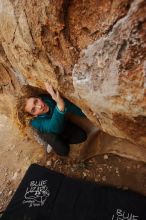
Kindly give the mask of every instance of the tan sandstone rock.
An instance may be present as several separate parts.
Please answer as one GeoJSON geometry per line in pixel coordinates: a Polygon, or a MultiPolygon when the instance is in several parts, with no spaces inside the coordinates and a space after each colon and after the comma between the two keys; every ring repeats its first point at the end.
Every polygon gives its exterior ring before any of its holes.
{"type": "Polygon", "coordinates": [[[7,94],[9,98],[11,94],[14,98],[22,86],[29,85],[41,88],[45,88],[43,82],[47,80],[55,86],[59,88],[62,94],[81,107],[88,117],[107,134],[124,139],[123,146],[126,140],[130,141],[123,150],[118,144],[108,146],[110,150],[103,149],[104,153],[108,152],[112,152],[129,157],[146,161],[146,79],[146,4],[145,0],[129,0],[107,1],[86,0],[80,1],[54,0],[50,1],[46,0],[0,0],[0,90],[2,94],[7,94]]]}

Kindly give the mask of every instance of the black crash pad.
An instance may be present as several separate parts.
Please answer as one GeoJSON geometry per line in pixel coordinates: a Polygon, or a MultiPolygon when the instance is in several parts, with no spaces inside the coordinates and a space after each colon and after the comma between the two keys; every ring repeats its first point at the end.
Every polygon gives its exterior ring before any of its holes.
{"type": "Polygon", "coordinates": [[[146,220],[146,197],[131,191],[127,190],[125,191],[111,187],[104,186],[89,182],[82,181],[75,179],[70,178],[64,175],[50,170],[44,167],[34,164],[32,164],[27,171],[24,177],[12,199],[3,215],[2,220],[146,220]]]}

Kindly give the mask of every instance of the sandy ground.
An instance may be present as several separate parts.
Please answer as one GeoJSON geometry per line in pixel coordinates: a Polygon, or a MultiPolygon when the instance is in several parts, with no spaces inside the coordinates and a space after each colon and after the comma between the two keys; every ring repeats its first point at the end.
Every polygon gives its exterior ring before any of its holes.
{"type": "MultiPolygon", "coordinates": [[[[128,189],[128,188],[146,195],[146,165],[145,163],[127,159],[111,154],[104,154],[90,159],[85,162],[82,162],[75,159],[67,158],[62,158],[56,155],[52,152],[46,156],[45,150],[42,146],[38,144],[34,141],[32,141],[25,137],[21,137],[17,128],[13,125],[11,125],[7,117],[3,115],[0,115],[0,175],[0,211],[3,211],[12,197],[26,171],[30,164],[36,162],[36,163],[44,165],[50,169],[58,171],[65,174],[69,176],[93,181],[102,184],[113,185],[119,188],[128,189]]],[[[78,146],[72,146],[72,151],[76,151],[78,146]]]]}
{"type": "Polygon", "coordinates": [[[0,115],[0,211],[4,210],[11,198],[22,178],[29,165],[34,162],[42,164],[45,159],[46,159],[46,155],[43,148],[38,144],[33,141],[29,140],[27,137],[23,137],[19,132],[15,126],[11,124],[7,117],[4,115],[0,115]]]}

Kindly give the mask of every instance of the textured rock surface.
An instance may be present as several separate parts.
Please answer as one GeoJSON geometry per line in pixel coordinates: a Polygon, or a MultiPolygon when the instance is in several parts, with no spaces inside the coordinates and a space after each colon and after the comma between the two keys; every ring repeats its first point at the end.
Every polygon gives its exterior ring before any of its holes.
{"type": "Polygon", "coordinates": [[[126,15],[117,21],[117,22],[106,36],[99,39],[82,51],[80,58],[74,68],[73,75],[74,86],[80,97],[86,100],[99,121],[103,130],[113,135],[127,138],[141,144],[145,144],[145,113],[146,115],[145,106],[146,106],[145,99],[145,69],[146,43],[145,39],[146,35],[146,25],[145,20],[146,4],[144,2],[133,1],[126,15]],[[111,119],[113,123],[110,123],[111,119]]]}
{"type": "MultiPolygon", "coordinates": [[[[129,140],[138,146],[136,149],[138,155],[138,149],[142,149],[143,154],[145,154],[146,138],[146,78],[146,4],[145,0],[129,0],[107,1],[85,0],[80,1],[74,0],[71,1],[67,0],[40,0],[0,0],[0,93],[15,96],[22,85],[30,85],[43,88],[43,82],[47,80],[60,89],[61,92],[67,97],[83,108],[89,118],[105,132],[111,135],[129,140]]],[[[131,144],[126,154],[132,154],[131,144]]],[[[118,153],[123,155],[122,149],[118,153]]]]}

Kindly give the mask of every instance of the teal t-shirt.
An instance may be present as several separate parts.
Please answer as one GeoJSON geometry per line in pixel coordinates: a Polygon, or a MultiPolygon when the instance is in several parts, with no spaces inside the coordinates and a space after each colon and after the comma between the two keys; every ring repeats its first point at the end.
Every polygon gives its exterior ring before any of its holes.
{"type": "Polygon", "coordinates": [[[81,109],[68,100],[64,98],[65,104],[65,108],[64,112],[61,112],[58,108],[55,101],[50,97],[46,96],[48,95],[44,95],[39,97],[48,105],[50,110],[49,113],[46,113],[38,116],[34,118],[30,121],[31,126],[39,131],[39,132],[44,133],[55,133],[59,134],[63,132],[65,123],[67,123],[65,116],[66,113],[72,113],[81,117],[86,117],[84,113],[81,110],[81,109]]]}

